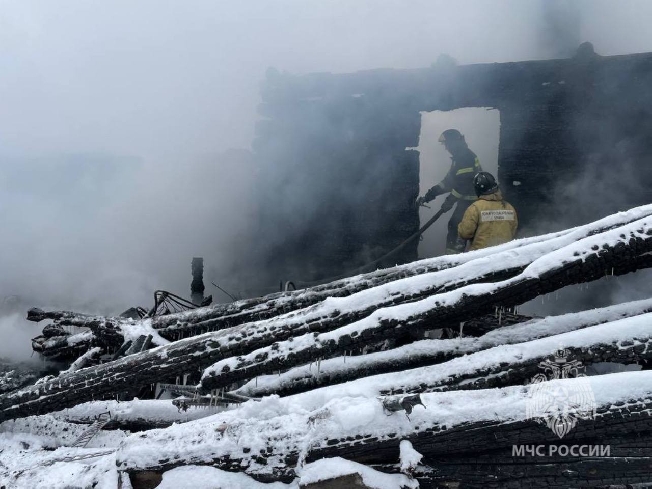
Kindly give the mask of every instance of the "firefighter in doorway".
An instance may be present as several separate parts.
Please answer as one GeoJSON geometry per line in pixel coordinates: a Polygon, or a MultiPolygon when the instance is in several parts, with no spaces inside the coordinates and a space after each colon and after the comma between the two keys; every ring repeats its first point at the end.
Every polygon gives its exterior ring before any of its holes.
{"type": "Polygon", "coordinates": [[[479,161],[475,153],[469,149],[463,135],[457,129],[448,129],[441,134],[439,141],[451,155],[452,163],[448,173],[442,181],[428,190],[425,195],[416,199],[416,205],[419,206],[434,199],[441,194],[451,193],[441,207],[446,210],[456,206],[448,223],[448,229],[446,241],[446,254],[459,253],[464,251],[465,242],[458,238],[458,226],[466,210],[476,199],[473,183],[474,176],[481,170],[479,161]]]}
{"type": "Polygon", "coordinates": [[[489,172],[479,172],[474,178],[474,186],[478,199],[468,207],[458,227],[458,231],[460,240],[471,240],[469,251],[488,247],[508,242],[514,238],[518,225],[517,214],[513,206],[503,199],[499,186],[494,177],[489,172]]]}

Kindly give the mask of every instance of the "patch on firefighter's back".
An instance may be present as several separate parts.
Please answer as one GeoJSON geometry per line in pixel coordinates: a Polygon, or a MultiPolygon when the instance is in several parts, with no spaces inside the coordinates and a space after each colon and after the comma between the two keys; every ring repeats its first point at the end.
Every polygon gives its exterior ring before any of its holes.
{"type": "Polygon", "coordinates": [[[481,213],[481,222],[504,221],[514,221],[514,210],[482,210],[481,213]]]}

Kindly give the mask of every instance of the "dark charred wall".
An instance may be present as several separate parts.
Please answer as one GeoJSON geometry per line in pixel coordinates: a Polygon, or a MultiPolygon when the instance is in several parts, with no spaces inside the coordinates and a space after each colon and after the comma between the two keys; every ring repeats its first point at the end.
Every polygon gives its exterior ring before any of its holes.
{"type": "MultiPolygon", "coordinates": [[[[321,280],[353,269],[386,253],[418,229],[418,212],[412,205],[419,188],[418,152],[407,149],[418,145],[421,111],[448,110],[466,107],[493,107],[500,110],[499,180],[507,197],[518,209],[524,234],[539,233],[591,220],[609,213],[650,201],[652,144],[649,137],[652,126],[652,54],[600,57],[585,43],[571,59],[461,66],[444,57],[430,68],[418,70],[378,70],[341,75],[325,74],[294,76],[270,70],[262,90],[263,99],[254,147],[259,165],[258,184],[260,236],[254,254],[263,259],[272,276],[260,279],[269,282],[275,277],[300,281],[321,280]]],[[[416,242],[394,258],[384,266],[416,259],[416,242]]]]}
{"type": "Polygon", "coordinates": [[[508,197],[517,208],[527,234],[539,233],[583,223],[617,211],[652,202],[652,141],[649,136],[652,129],[652,93],[648,88],[652,79],[652,55],[646,54],[602,58],[582,50],[575,59],[552,62],[518,63],[504,67],[502,76],[510,80],[516,90],[496,103],[501,112],[499,163],[499,177],[508,197]]]}

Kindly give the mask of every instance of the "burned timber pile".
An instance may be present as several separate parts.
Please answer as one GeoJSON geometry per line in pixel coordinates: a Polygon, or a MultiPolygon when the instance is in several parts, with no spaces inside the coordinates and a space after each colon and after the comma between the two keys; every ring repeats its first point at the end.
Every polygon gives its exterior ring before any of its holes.
{"type": "Polygon", "coordinates": [[[336,456],[369,465],[384,472],[400,472],[399,445],[405,439],[424,457],[411,475],[424,487],[593,487],[652,482],[652,373],[648,369],[652,355],[652,299],[556,317],[530,318],[517,313],[518,306],[537,297],[561,292],[564,287],[612,278],[652,266],[652,204],[614,215],[584,226],[461,255],[429,259],[310,288],[140,320],[82,315],[70,312],[30,310],[29,320],[52,320],[35,346],[43,356],[68,361],[72,367],[55,377],[41,379],[37,384],[7,391],[0,395],[0,421],[50,414],[82,403],[119,397],[124,401],[147,395],[153,383],[179,395],[174,405],[190,411],[202,404],[237,404],[200,423],[169,424],[154,414],[138,419],[139,433],[125,438],[115,452],[116,470],[135,479],[144,471],[160,473],[184,465],[209,465],[225,470],[242,472],[263,482],[293,482],[305,463],[336,456]],[[558,376],[543,385],[592,393],[591,416],[579,416],[580,404],[572,404],[565,413],[573,425],[561,434],[543,424],[550,411],[533,413],[526,383],[540,374],[542,364],[552,370],[562,361],[589,368],[597,364],[637,365],[636,370],[586,377],[558,376]],[[574,457],[565,452],[568,446],[587,446],[587,453],[574,457]]]}

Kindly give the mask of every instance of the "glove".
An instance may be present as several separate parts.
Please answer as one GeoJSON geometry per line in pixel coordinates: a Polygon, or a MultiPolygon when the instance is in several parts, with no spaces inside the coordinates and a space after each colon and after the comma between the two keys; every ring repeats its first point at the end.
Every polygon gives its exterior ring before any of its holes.
{"type": "Polygon", "coordinates": [[[446,212],[453,208],[455,204],[456,204],[458,199],[450,193],[449,195],[442,204],[441,209],[444,212],[446,212]]]}
{"type": "Polygon", "coordinates": [[[433,200],[438,196],[443,194],[446,193],[439,185],[436,185],[428,190],[424,196],[426,200],[426,202],[429,202],[433,200]]]}
{"type": "Polygon", "coordinates": [[[417,207],[421,206],[427,202],[425,198],[425,197],[421,196],[423,197],[418,197],[415,202],[415,206],[417,207]]]}
{"type": "Polygon", "coordinates": [[[458,253],[464,253],[466,249],[467,244],[467,240],[464,239],[458,236],[455,243],[454,248],[458,253]]]}

